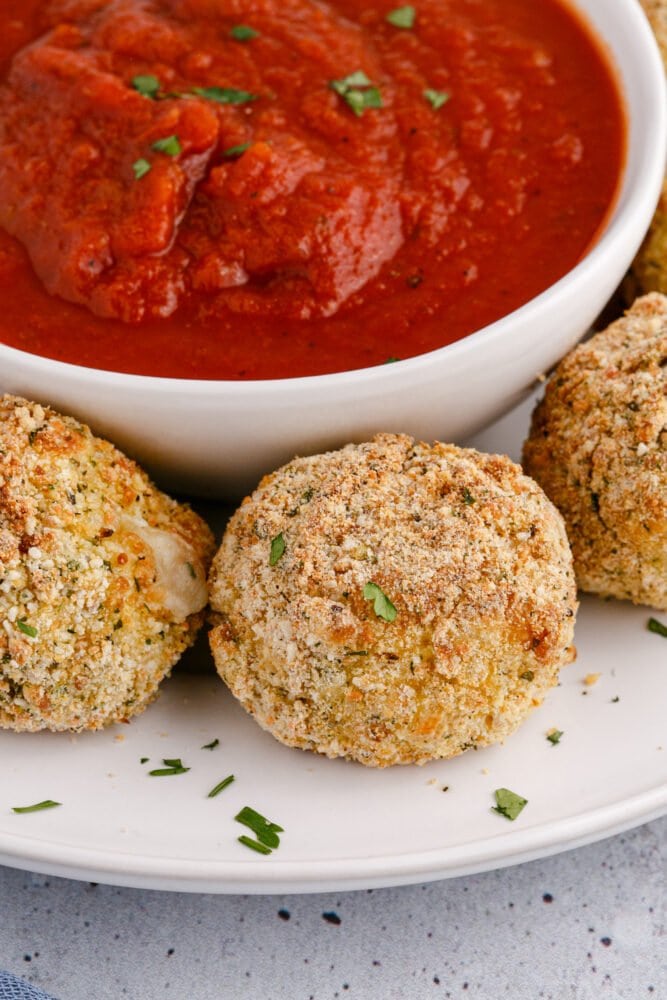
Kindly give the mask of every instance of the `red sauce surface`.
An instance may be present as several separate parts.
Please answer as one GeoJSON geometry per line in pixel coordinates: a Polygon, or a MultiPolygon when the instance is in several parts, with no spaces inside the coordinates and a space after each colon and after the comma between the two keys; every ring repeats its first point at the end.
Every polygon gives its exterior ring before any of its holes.
{"type": "Polygon", "coordinates": [[[407,30],[386,22],[397,0],[331,0],[3,0],[0,26],[0,340],[36,354],[109,370],[193,378],[274,378],[352,369],[419,354],[460,338],[529,300],[573,267],[595,238],[617,190],[624,152],[624,118],[615,82],[603,56],[571,11],[553,0],[415,0],[415,24],[407,30]],[[330,83],[361,70],[378,91],[382,105],[356,113],[330,83]],[[213,87],[244,91],[254,99],[225,105],[199,91],[213,87]],[[160,90],[148,97],[131,84],[136,75],[157,77],[160,90]],[[423,95],[426,89],[449,95],[438,109],[423,95]],[[254,28],[254,37],[237,40],[229,32],[240,25],[254,28]],[[167,138],[170,153],[153,147],[167,138]],[[151,167],[137,179],[138,162],[151,167]]]}

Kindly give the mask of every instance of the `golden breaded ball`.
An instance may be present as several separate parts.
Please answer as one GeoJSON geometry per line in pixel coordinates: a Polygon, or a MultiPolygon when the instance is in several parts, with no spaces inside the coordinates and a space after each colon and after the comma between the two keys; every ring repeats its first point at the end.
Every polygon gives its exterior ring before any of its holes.
{"type": "MultiPolygon", "coordinates": [[[[637,294],[655,291],[667,294],[667,179],[663,184],[659,201],[648,232],[633,262],[625,287],[627,297],[630,302],[637,294]]],[[[641,4],[653,29],[664,64],[667,66],[667,0],[641,0],[641,4]]]]}
{"type": "Polygon", "coordinates": [[[667,180],[663,184],[659,200],[647,234],[632,264],[631,269],[623,285],[623,289],[626,301],[631,302],[637,294],[657,291],[663,294],[667,293],[667,180]]]}
{"type": "Polygon", "coordinates": [[[194,639],[207,601],[206,574],[214,546],[210,531],[198,516],[158,491],[140,468],[107,442],[93,436],[88,427],[45,407],[12,396],[0,397],[0,727],[21,730],[92,730],[137,714],[155,696],[159,683],[194,639]]]}
{"type": "Polygon", "coordinates": [[[564,515],[573,551],[578,582],[581,589],[667,610],[667,297],[654,293],[637,300],[625,316],[570,353],[561,363],[547,385],[545,397],[534,412],[530,436],[524,447],[524,465],[564,515]]]}
{"type": "Polygon", "coordinates": [[[298,458],[266,478],[233,516],[211,570],[210,585],[215,622],[210,638],[217,669],[231,690],[262,727],[286,744],[379,767],[445,758],[501,740],[515,729],[557,679],[559,668],[570,660],[576,599],[570,552],[561,517],[542,492],[511,460],[437,443],[430,446],[403,436],[384,434],[367,443],[308,458],[298,458]]]}

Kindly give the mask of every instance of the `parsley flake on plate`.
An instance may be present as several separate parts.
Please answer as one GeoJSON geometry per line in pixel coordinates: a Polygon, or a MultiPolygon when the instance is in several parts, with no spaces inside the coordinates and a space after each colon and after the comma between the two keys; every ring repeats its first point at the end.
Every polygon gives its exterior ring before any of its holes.
{"type": "Polygon", "coordinates": [[[244,836],[237,838],[240,842],[264,854],[268,854],[279,846],[280,842],[279,834],[285,831],[282,827],[270,821],[250,807],[246,806],[235,816],[235,820],[251,829],[257,838],[256,842],[244,836]]]}
{"type": "Polygon", "coordinates": [[[235,776],[232,774],[230,774],[213,787],[209,793],[208,793],[207,797],[214,797],[218,795],[222,790],[230,785],[235,780],[235,776]]]}
{"type": "Polygon", "coordinates": [[[495,790],[496,805],[492,809],[504,817],[513,822],[518,816],[529,801],[516,793],[506,788],[500,788],[495,790]]]}
{"type": "Polygon", "coordinates": [[[53,800],[47,799],[29,806],[17,807],[12,807],[12,811],[19,814],[36,812],[60,806],[62,804],[53,800]]]}
{"type": "Polygon", "coordinates": [[[175,759],[163,759],[163,763],[165,767],[152,770],[148,772],[149,776],[168,776],[186,773],[191,769],[184,766],[180,758],[175,759]]]}
{"type": "Polygon", "coordinates": [[[244,835],[242,835],[237,838],[240,843],[263,855],[269,855],[272,853],[272,849],[253,839],[244,835]]]}
{"type": "Polygon", "coordinates": [[[655,618],[651,617],[648,621],[647,626],[648,630],[653,633],[660,635],[667,638],[667,626],[655,618]]]}

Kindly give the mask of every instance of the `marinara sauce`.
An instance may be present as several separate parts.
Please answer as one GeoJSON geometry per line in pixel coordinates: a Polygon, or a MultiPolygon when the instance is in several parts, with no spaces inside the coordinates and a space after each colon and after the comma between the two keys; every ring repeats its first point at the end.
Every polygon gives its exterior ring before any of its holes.
{"type": "Polygon", "coordinates": [[[395,0],[226,0],[4,0],[0,17],[0,341],[39,355],[114,371],[206,379],[277,378],[352,369],[419,354],[463,337],[526,302],[572,268],[595,239],[617,192],[624,156],[625,119],[615,80],[600,47],[570,8],[551,0],[424,0],[397,8],[395,0]]]}

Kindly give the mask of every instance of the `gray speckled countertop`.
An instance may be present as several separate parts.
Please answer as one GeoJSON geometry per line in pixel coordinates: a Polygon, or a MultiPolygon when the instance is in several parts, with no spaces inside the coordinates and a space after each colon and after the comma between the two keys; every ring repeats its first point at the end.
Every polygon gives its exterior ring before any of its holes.
{"type": "Polygon", "coordinates": [[[435,883],[383,890],[291,896],[224,896],[181,894],[103,886],[0,868],[0,965],[42,987],[60,1000],[158,1000],[220,1000],[224,998],[260,998],[264,1000],[444,998],[577,1000],[667,998],[667,817],[594,845],[517,867],[435,883]]]}

